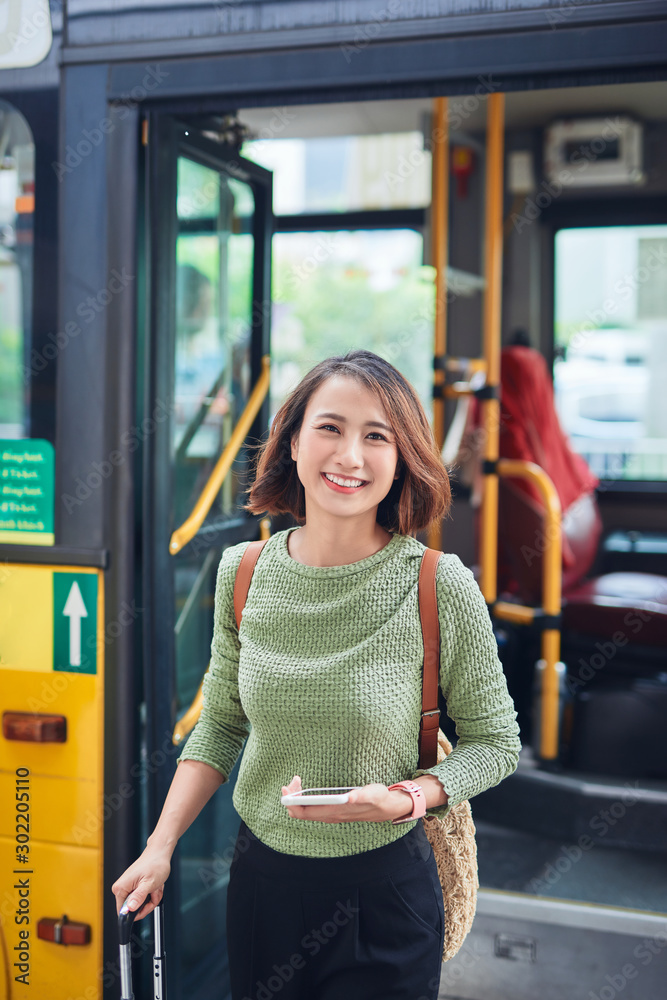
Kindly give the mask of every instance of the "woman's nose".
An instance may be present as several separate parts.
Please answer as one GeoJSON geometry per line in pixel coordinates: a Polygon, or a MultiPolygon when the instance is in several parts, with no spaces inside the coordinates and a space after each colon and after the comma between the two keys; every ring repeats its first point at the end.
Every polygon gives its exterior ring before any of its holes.
{"type": "Polygon", "coordinates": [[[361,443],[358,439],[350,437],[342,439],[339,445],[337,456],[339,464],[345,469],[352,469],[360,467],[363,463],[361,443]]]}

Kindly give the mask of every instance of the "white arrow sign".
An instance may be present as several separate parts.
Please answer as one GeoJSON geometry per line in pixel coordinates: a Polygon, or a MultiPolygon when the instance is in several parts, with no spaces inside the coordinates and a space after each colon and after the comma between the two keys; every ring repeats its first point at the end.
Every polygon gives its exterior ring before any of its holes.
{"type": "Polygon", "coordinates": [[[62,615],[69,617],[70,642],[69,646],[70,650],[69,661],[70,666],[81,666],[81,619],[88,615],[78,584],[75,580],[72,584],[62,615]]]}

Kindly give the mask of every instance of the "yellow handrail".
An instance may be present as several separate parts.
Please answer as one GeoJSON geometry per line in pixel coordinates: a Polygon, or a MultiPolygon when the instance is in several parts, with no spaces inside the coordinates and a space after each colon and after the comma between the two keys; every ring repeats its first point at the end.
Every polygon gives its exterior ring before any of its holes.
{"type": "MultiPolygon", "coordinates": [[[[534,463],[499,458],[500,400],[497,392],[481,399],[481,414],[484,433],[483,459],[485,463],[480,522],[480,588],[495,617],[521,624],[528,624],[535,619],[537,609],[497,600],[497,573],[499,476],[518,476],[534,482],[544,498],[546,539],[543,564],[542,609],[545,614],[559,617],[561,608],[561,511],[559,497],[552,482],[545,472],[534,463]]],[[[504,137],[505,98],[503,93],[494,93],[488,99],[486,142],[483,330],[482,357],[477,359],[446,358],[446,371],[468,370],[468,380],[445,385],[445,369],[435,371],[434,385],[439,388],[439,397],[434,402],[434,429],[439,447],[444,425],[444,399],[456,399],[475,392],[473,373],[484,372],[488,386],[500,389],[502,264],[503,251],[504,137]]],[[[446,195],[449,172],[446,139],[433,144],[432,202],[433,262],[436,270],[435,356],[444,357],[446,349],[446,313],[444,307],[445,276],[447,261],[447,218],[446,195]]],[[[540,752],[544,759],[556,759],[558,751],[558,664],[560,652],[560,629],[542,630],[541,648],[545,666],[542,677],[540,752]]],[[[434,101],[434,123],[440,128],[439,137],[447,132],[445,118],[446,104],[443,98],[434,101]]],[[[430,528],[428,545],[441,548],[440,527],[438,523],[430,528]]]]}
{"type": "MultiPolygon", "coordinates": [[[[172,735],[172,743],[176,745],[180,744],[191,731],[199,720],[203,706],[203,686],[204,678],[202,678],[194,699],[189,707],[176,723],[172,735]]],[[[260,521],[260,539],[267,539],[270,535],[270,519],[266,517],[260,521]]],[[[210,669],[210,662],[205,673],[210,669]]]]}
{"type": "MultiPolygon", "coordinates": [[[[561,610],[562,570],[561,532],[561,506],[559,497],[553,482],[544,470],[535,463],[516,459],[499,459],[496,467],[499,476],[529,479],[539,490],[543,498],[545,510],[545,521],[544,530],[545,540],[542,570],[542,610],[546,615],[559,617],[561,610]]],[[[556,666],[560,658],[560,628],[546,628],[541,633],[541,649],[544,666],[542,673],[540,745],[540,758],[554,760],[558,755],[559,680],[556,666]]],[[[535,609],[503,602],[494,601],[492,610],[495,617],[525,625],[535,618],[535,609]]]]}
{"type": "Polygon", "coordinates": [[[496,601],[493,606],[493,612],[494,616],[515,624],[524,625],[529,625],[533,623],[535,619],[536,609],[532,607],[503,601],[496,601]]]}
{"type": "Polygon", "coordinates": [[[463,371],[477,372],[480,371],[486,371],[486,361],[482,358],[473,358],[449,356],[445,360],[444,365],[446,370],[454,372],[463,371]]]}
{"type": "MultiPolygon", "coordinates": [[[[447,113],[448,101],[446,97],[434,98],[432,124],[432,151],[431,258],[435,273],[434,357],[441,358],[445,356],[447,340],[447,282],[449,179],[449,129],[447,113]]],[[[433,401],[433,423],[435,439],[438,450],[442,449],[444,441],[445,400],[436,396],[433,401]]],[[[439,550],[442,544],[441,521],[436,521],[428,531],[428,545],[439,550]]],[[[445,372],[437,367],[434,372],[434,386],[445,386],[445,372]]]]}
{"type": "MultiPolygon", "coordinates": [[[[504,93],[493,93],[488,98],[486,144],[484,276],[486,280],[483,303],[483,353],[486,363],[487,385],[498,388],[500,381],[501,314],[503,230],[504,93]]],[[[497,396],[484,398],[481,402],[482,425],[484,429],[483,458],[486,462],[480,516],[480,586],[488,603],[495,601],[497,593],[498,476],[493,469],[499,453],[500,402],[497,396]]]]}
{"type": "Polygon", "coordinates": [[[551,615],[558,615],[561,610],[561,570],[562,562],[561,539],[561,504],[555,485],[546,472],[536,463],[524,460],[503,458],[498,461],[497,466],[498,474],[505,477],[516,477],[528,479],[536,486],[541,493],[545,509],[545,544],[542,574],[543,585],[542,606],[545,613],[551,615]]]}
{"type": "MultiPolygon", "coordinates": [[[[203,706],[203,686],[204,678],[202,678],[196,694],[190,706],[180,719],[176,723],[172,735],[172,743],[177,746],[189,734],[196,724],[199,719],[203,706]]],[[[211,667],[209,662],[205,675],[211,667]]]]}
{"type": "Polygon", "coordinates": [[[262,359],[262,370],[241,417],[235,427],[227,444],[210,475],[191,514],[181,526],[174,531],[170,539],[169,550],[171,555],[177,554],[194,537],[204,521],[247,435],[268,391],[270,383],[270,357],[266,354],[262,359]]]}

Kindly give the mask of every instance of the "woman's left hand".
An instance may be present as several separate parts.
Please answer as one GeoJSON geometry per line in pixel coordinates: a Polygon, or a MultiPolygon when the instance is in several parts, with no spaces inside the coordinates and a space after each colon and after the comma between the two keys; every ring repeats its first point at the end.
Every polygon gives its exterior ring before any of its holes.
{"type": "MultiPolygon", "coordinates": [[[[389,791],[387,786],[379,783],[373,783],[351,790],[347,803],[331,805],[283,806],[293,818],[330,823],[359,822],[378,822],[389,821],[409,815],[412,810],[412,801],[408,793],[400,790],[389,791]]],[[[295,776],[288,786],[282,786],[282,795],[301,790],[302,786],[300,776],[295,776]]]]}

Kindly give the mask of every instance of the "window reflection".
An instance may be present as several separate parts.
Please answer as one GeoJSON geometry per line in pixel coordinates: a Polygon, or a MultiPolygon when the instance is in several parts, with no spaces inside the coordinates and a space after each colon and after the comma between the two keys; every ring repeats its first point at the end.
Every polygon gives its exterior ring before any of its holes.
{"type": "MultiPolygon", "coordinates": [[[[179,524],[190,513],[244,408],[249,393],[254,249],[252,226],[255,199],[248,185],[182,157],[178,168],[178,195],[179,229],[177,247],[176,298],[176,324],[173,443],[176,484],[175,518],[179,524]]],[[[237,463],[215,502],[211,514],[232,514],[240,488],[237,463]]]]}
{"type": "Polygon", "coordinates": [[[273,415],[291,390],[312,366],[327,357],[364,346],[390,361],[408,378],[418,393],[430,420],[432,408],[432,376],[431,365],[434,298],[432,270],[423,266],[423,237],[413,230],[343,231],[279,233],[273,237],[273,290],[271,409],[273,415]]]}
{"type": "Polygon", "coordinates": [[[601,479],[660,480],[667,478],[667,399],[663,389],[667,375],[667,226],[630,226],[563,230],[556,234],[556,302],[555,319],[556,359],[554,369],[555,398],[561,420],[574,446],[601,479]]]}
{"type": "MultiPolygon", "coordinates": [[[[418,131],[383,134],[334,136],[311,138],[255,140],[244,143],[242,154],[274,172],[274,212],[279,215],[325,212],[343,212],[428,206],[430,201],[431,185],[431,153],[424,146],[424,134],[418,131]]],[[[244,112],[244,116],[252,120],[252,113],[244,112]]]]}
{"type": "Polygon", "coordinates": [[[52,27],[49,0],[4,0],[0,5],[0,70],[35,66],[46,57],[52,47],[52,27]]]}
{"type": "Polygon", "coordinates": [[[34,145],[31,131],[23,116],[7,103],[0,100],[0,438],[21,438],[29,436],[29,397],[31,372],[39,359],[31,359],[34,185],[35,171],[34,145]]]}

